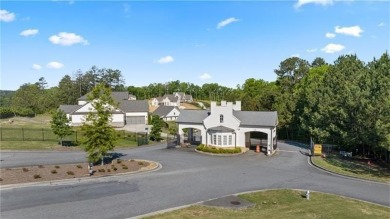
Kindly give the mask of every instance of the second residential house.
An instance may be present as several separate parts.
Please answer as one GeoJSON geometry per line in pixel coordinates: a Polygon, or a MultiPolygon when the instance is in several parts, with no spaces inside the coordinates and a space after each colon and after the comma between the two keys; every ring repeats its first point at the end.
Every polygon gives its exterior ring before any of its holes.
{"type": "Polygon", "coordinates": [[[180,113],[179,109],[175,106],[159,106],[153,113],[153,115],[157,115],[162,119],[165,121],[176,121],[180,113]]]}
{"type": "MultiPolygon", "coordinates": [[[[113,107],[111,120],[111,125],[115,127],[122,127],[126,125],[144,124],[148,124],[148,112],[149,108],[148,104],[146,100],[131,100],[136,98],[126,92],[112,92],[112,96],[114,101],[118,103],[118,108],[113,107]]],[[[94,112],[95,110],[92,105],[88,100],[86,94],[78,99],[78,105],[60,105],[59,109],[63,111],[67,116],[72,126],[78,126],[82,125],[85,121],[86,117],[90,112],[94,112]]]]}

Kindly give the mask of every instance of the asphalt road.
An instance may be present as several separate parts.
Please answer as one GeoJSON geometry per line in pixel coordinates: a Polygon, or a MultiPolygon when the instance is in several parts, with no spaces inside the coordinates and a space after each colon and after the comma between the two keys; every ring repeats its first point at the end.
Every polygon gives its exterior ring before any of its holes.
{"type": "MultiPolygon", "coordinates": [[[[123,154],[125,159],[146,159],[160,162],[164,167],[160,170],[155,172],[111,178],[102,178],[92,181],[46,186],[38,186],[14,189],[6,189],[1,191],[1,218],[126,218],[224,196],[234,193],[264,189],[277,188],[291,188],[327,192],[390,206],[390,184],[376,183],[336,176],[319,170],[308,164],[307,157],[300,152],[306,150],[289,144],[279,143],[279,150],[274,156],[270,157],[252,152],[232,157],[220,157],[203,155],[187,149],[165,149],[164,145],[144,147],[135,149],[118,151],[123,154]]],[[[80,162],[85,161],[85,154],[78,152],[50,152],[46,153],[2,152],[1,157],[1,167],[23,166],[28,165],[80,162]]]]}

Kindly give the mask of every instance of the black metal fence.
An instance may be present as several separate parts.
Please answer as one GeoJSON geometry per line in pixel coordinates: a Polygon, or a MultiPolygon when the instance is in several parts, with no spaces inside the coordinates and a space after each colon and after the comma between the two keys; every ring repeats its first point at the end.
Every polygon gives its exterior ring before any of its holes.
{"type": "MultiPolygon", "coordinates": [[[[41,128],[37,129],[29,128],[4,128],[0,127],[0,141],[59,141],[58,137],[55,135],[51,129],[47,129],[41,128]]],[[[130,141],[137,142],[137,146],[149,144],[147,133],[136,133],[128,132],[124,130],[116,130],[118,139],[124,139],[130,141]]],[[[64,137],[64,141],[69,143],[70,142],[77,144],[82,141],[85,136],[81,130],[75,130],[71,135],[64,137]]]]}

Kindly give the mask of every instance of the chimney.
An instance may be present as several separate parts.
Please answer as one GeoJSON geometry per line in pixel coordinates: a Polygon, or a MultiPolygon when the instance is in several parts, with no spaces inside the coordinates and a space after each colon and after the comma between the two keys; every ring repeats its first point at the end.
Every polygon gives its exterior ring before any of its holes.
{"type": "Polygon", "coordinates": [[[241,111],[241,101],[235,101],[235,104],[233,105],[233,109],[237,111],[241,111]]]}

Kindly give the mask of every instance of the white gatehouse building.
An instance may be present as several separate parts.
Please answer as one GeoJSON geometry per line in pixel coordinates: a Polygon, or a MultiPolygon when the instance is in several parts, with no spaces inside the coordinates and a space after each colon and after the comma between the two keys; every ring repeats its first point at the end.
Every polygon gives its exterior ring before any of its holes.
{"type": "Polygon", "coordinates": [[[215,102],[211,102],[210,106],[210,110],[181,110],[177,121],[180,138],[180,143],[183,143],[184,139],[184,129],[188,129],[188,139],[194,139],[194,133],[197,133],[199,137],[199,143],[209,146],[228,148],[237,147],[248,148],[259,143],[253,136],[257,133],[262,134],[267,136],[261,145],[266,149],[266,155],[272,155],[276,148],[276,127],[278,123],[277,115],[277,111],[241,111],[241,101],[236,101],[234,105],[232,102],[221,101],[220,106],[215,102]]]}

